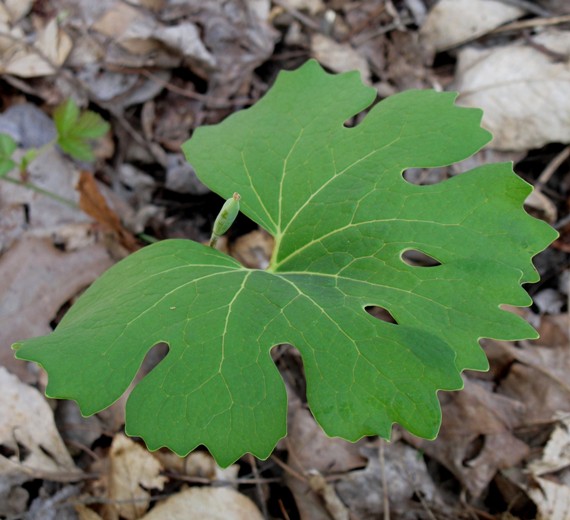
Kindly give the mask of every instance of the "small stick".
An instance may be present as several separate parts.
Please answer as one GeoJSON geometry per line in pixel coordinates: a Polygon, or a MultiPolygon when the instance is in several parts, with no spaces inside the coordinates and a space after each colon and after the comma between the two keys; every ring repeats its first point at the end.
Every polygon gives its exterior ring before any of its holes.
{"type": "Polygon", "coordinates": [[[556,171],[570,156],[570,146],[567,146],[552,159],[540,175],[534,187],[540,190],[546,185],[552,176],[556,171]]]}
{"type": "Polygon", "coordinates": [[[570,15],[563,15],[555,17],[538,18],[513,22],[499,27],[490,32],[490,34],[494,34],[518,30],[522,30],[532,28],[559,25],[565,23],[570,23],[570,15]]]}

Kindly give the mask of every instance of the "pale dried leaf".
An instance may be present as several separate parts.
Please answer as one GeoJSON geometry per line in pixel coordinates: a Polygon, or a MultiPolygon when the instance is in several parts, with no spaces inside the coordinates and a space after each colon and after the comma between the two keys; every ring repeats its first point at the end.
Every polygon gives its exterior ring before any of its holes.
{"type": "Polygon", "coordinates": [[[0,25],[2,32],[8,32],[9,23],[11,19],[10,14],[3,3],[0,3],[0,25]]]}
{"type": "Polygon", "coordinates": [[[58,26],[57,19],[55,18],[50,21],[40,33],[37,40],[36,45],[55,67],[61,66],[65,61],[73,46],[73,43],[69,35],[58,26]]]}
{"type": "Polygon", "coordinates": [[[161,42],[170,49],[174,50],[184,57],[193,59],[203,66],[212,67],[216,67],[216,59],[207,49],[201,41],[199,31],[196,25],[190,22],[184,22],[175,26],[163,26],[159,27],[154,31],[153,36],[157,40],[161,42]]]}
{"type": "Polygon", "coordinates": [[[365,83],[370,83],[370,71],[367,60],[360,55],[349,43],[339,43],[326,36],[316,33],[311,39],[311,49],[313,57],[317,59],[321,64],[333,71],[338,73],[356,70],[360,72],[362,78],[365,83]]]}
{"type": "Polygon", "coordinates": [[[539,512],[537,520],[568,520],[570,517],[570,487],[544,478],[539,477],[535,480],[539,487],[528,489],[528,493],[530,497],[536,504],[539,512]]]}
{"type": "Polygon", "coordinates": [[[123,2],[117,2],[110,7],[92,27],[96,31],[111,38],[133,54],[145,55],[156,49],[159,44],[151,38],[159,23],[151,15],[151,14],[123,2]]]}
{"type": "Polygon", "coordinates": [[[557,425],[552,433],[548,442],[543,450],[543,454],[540,460],[530,463],[528,468],[534,476],[538,476],[557,471],[570,466],[570,415],[565,415],[557,425]]]}
{"type": "Polygon", "coordinates": [[[524,14],[524,10],[498,0],[440,0],[428,14],[420,33],[427,46],[437,52],[443,51],[477,38],[489,32],[500,25],[518,18],[524,14]]]}
{"type": "Polygon", "coordinates": [[[312,15],[314,15],[321,11],[325,10],[325,6],[322,0],[282,0],[282,3],[289,7],[288,8],[302,11],[306,11],[312,15]]]}
{"type": "Polygon", "coordinates": [[[128,520],[136,520],[147,511],[150,501],[150,489],[162,489],[167,479],[159,473],[163,469],[159,461],[144,448],[122,434],[116,434],[110,449],[111,471],[109,478],[109,495],[113,502],[109,507],[128,520]]]}
{"type": "Polygon", "coordinates": [[[570,55],[570,31],[547,31],[532,38],[533,46],[522,40],[506,45],[488,49],[466,48],[459,53],[455,89],[460,91],[459,103],[463,105],[482,108],[484,112],[483,125],[495,135],[491,147],[502,150],[526,150],[530,148],[538,148],[550,142],[570,143],[570,97],[567,92],[570,81],[570,62],[562,57],[570,55]]]}
{"type": "Polygon", "coordinates": [[[71,38],[59,27],[55,18],[39,31],[36,41],[32,47],[12,42],[10,49],[3,55],[0,65],[0,71],[22,77],[29,78],[51,75],[57,72],[57,68],[63,64],[70,52],[73,45],[71,38]]]}
{"type": "Polygon", "coordinates": [[[0,294],[8,296],[0,299],[0,332],[3,348],[0,352],[0,364],[9,368],[25,380],[30,380],[31,376],[26,369],[26,364],[16,360],[8,346],[12,343],[23,338],[46,334],[51,331],[50,323],[54,318],[61,306],[71,299],[92,282],[113,263],[105,248],[99,244],[93,244],[74,251],[63,252],[52,246],[51,241],[29,236],[13,245],[8,252],[0,257],[0,294]]]}
{"type": "Polygon", "coordinates": [[[562,479],[544,477],[550,473],[554,474],[570,467],[570,415],[563,415],[560,421],[552,433],[550,438],[545,447],[541,459],[530,463],[528,468],[536,485],[532,486],[526,486],[527,493],[537,506],[539,513],[538,520],[565,520],[570,517],[570,485],[562,479]]]}
{"type": "Polygon", "coordinates": [[[4,0],[3,6],[9,14],[11,22],[15,23],[25,16],[30,10],[34,2],[33,0],[4,0]]]}
{"type": "Polygon", "coordinates": [[[263,517],[253,502],[245,496],[229,488],[192,487],[182,491],[156,506],[140,520],[185,520],[190,519],[227,520],[262,520],[263,517]]]}
{"type": "Polygon", "coordinates": [[[17,377],[9,373],[4,367],[0,367],[0,444],[2,451],[0,458],[0,487],[4,487],[8,484],[18,484],[36,478],[45,478],[49,475],[50,480],[55,480],[74,474],[79,475],[80,471],[75,466],[55,427],[52,410],[38,390],[21,382],[17,377]]]}
{"type": "Polygon", "coordinates": [[[80,520],[103,520],[103,518],[94,511],[86,506],[81,504],[75,505],[75,509],[77,513],[80,520]]]}

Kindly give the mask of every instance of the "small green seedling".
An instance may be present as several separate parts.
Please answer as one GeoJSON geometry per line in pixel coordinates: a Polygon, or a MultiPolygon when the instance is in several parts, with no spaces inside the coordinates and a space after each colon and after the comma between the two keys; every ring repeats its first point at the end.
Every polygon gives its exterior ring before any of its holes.
{"type": "MultiPolygon", "coordinates": [[[[555,240],[556,231],[525,213],[522,205],[532,188],[513,173],[511,163],[485,165],[432,186],[411,185],[402,177],[405,169],[439,167],[463,160],[489,142],[491,135],[480,127],[481,111],[455,106],[456,94],[414,90],[398,94],[376,104],[357,127],[347,128],[345,122],[375,102],[376,90],[363,85],[357,73],[330,75],[312,60],[294,72],[281,72],[274,86],[255,106],[232,115],[218,125],[198,129],[182,148],[203,182],[230,202],[228,213],[237,213],[237,191],[242,212],[273,235],[276,244],[268,270],[249,269],[217,250],[189,240],[167,240],[142,249],[111,268],[84,293],[51,335],[15,343],[16,357],[37,362],[49,372],[48,397],[76,399],[84,416],[94,414],[115,402],[131,384],[149,348],[161,342],[169,344],[169,354],[133,388],[126,406],[126,432],[143,438],[151,451],[166,446],[182,456],[203,443],[223,467],[248,452],[265,459],[286,431],[286,389],[269,353],[274,346],[288,342],[301,352],[307,381],[307,400],[315,418],[327,434],[353,441],[370,434],[388,438],[395,421],[417,436],[435,438],[442,418],[436,392],[462,388],[461,370],[486,370],[489,365],[478,341],[482,338],[509,340],[538,337],[528,322],[500,306],[527,306],[532,302],[520,284],[539,280],[531,258],[555,240]],[[409,266],[403,255],[413,249],[438,260],[435,267],[409,266]],[[397,323],[376,319],[365,310],[372,305],[387,309],[397,323]]],[[[217,223],[214,237],[226,228],[217,223]]]]}
{"type": "Polygon", "coordinates": [[[53,119],[56,130],[56,138],[39,148],[30,148],[17,162],[14,158],[14,153],[19,146],[10,135],[0,133],[0,179],[32,189],[72,207],[76,207],[75,203],[56,194],[46,190],[30,182],[27,178],[27,169],[30,163],[49,148],[58,145],[61,150],[75,159],[87,162],[92,162],[95,158],[92,148],[93,141],[101,137],[108,132],[110,125],[98,114],[88,110],[81,112],[78,106],[72,99],[68,99],[56,108],[53,115],[53,119]],[[17,168],[21,178],[15,178],[7,175],[17,168]]]}

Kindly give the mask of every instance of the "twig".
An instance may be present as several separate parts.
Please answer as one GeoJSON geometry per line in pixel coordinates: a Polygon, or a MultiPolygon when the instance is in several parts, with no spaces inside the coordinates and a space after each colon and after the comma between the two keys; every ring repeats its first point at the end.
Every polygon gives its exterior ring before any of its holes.
{"type": "Polygon", "coordinates": [[[169,478],[191,483],[209,485],[215,484],[216,485],[248,485],[260,483],[261,484],[266,484],[280,482],[283,480],[279,477],[261,477],[257,478],[251,477],[242,477],[234,479],[213,479],[205,477],[191,476],[181,474],[175,472],[167,471],[163,474],[169,478]]]}
{"type": "Polygon", "coordinates": [[[307,478],[292,468],[287,464],[283,461],[274,455],[273,456],[272,454],[271,459],[286,472],[293,476],[295,478],[303,482],[307,482],[307,478]]]}
{"type": "Polygon", "coordinates": [[[541,7],[535,3],[528,0],[498,0],[502,3],[514,6],[533,14],[538,16],[547,17],[551,15],[549,11],[541,7]]]}
{"type": "Polygon", "coordinates": [[[385,441],[382,439],[380,439],[379,457],[380,461],[381,471],[382,489],[383,493],[383,504],[384,520],[390,520],[390,513],[389,494],[388,485],[385,468],[385,459],[384,455],[385,441]]]}
{"type": "Polygon", "coordinates": [[[281,512],[285,520],[290,520],[290,518],[287,512],[281,499],[278,499],[278,504],[281,512]]]}
{"type": "Polygon", "coordinates": [[[552,176],[556,171],[570,156],[570,146],[567,146],[552,159],[544,169],[540,175],[535,185],[535,189],[541,190],[549,181],[552,176]]]}
{"type": "Polygon", "coordinates": [[[262,484],[259,479],[260,475],[257,467],[257,463],[255,458],[253,455],[249,454],[247,458],[251,468],[253,474],[256,481],[255,485],[258,502],[260,506],[262,514],[265,520],[269,520],[269,514],[267,508],[267,506],[262,487],[262,484]]]}
{"type": "Polygon", "coordinates": [[[560,15],[562,16],[552,17],[538,18],[513,22],[514,23],[506,24],[491,31],[490,34],[494,34],[512,31],[522,30],[531,28],[542,27],[570,23],[570,15],[560,15]]]}
{"type": "Polygon", "coordinates": [[[547,56],[555,62],[562,63],[567,62],[570,56],[568,53],[562,53],[554,50],[550,48],[543,44],[539,43],[531,38],[531,36],[527,33],[523,33],[523,37],[525,42],[531,47],[547,56]]]}
{"type": "Polygon", "coordinates": [[[288,3],[281,0],[273,0],[273,3],[279,6],[289,13],[292,16],[305,25],[314,30],[320,32],[320,28],[319,24],[290,6],[288,3]]]}

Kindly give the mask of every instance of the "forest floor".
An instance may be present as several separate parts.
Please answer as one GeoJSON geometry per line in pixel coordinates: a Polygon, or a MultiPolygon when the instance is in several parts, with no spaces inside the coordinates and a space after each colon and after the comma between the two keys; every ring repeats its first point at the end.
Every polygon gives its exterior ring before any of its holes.
{"type": "MultiPolygon", "coordinates": [[[[72,97],[80,107],[98,112],[112,127],[94,148],[95,160],[81,163],[50,146],[22,172],[8,174],[19,182],[0,182],[0,519],[67,520],[188,518],[341,520],[396,519],[570,519],[570,338],[568,316],[570,259],[570,6],[567,0],[107,0],[1,0],[0,5],[0,133],[7,133],[20,145],[15,155],[53,140],[55,106],[72,97]],[[437,441],[422,441],[396,426],[390,443],[370,436],[354,444],[326,436],[312,418],[306,402],[302,362],[296,350],[279,346],[275,358],[289,389],[288,435],[265,462],[247,455],[227,469],[218,468],[207,451],[200,448],[182,459],[165,450],[149,453],[141,441],[124,436],[124,397],[109,409],[84,419],[73,401],[47,400],[43,395],[48,376],[36,365],[16,360],[9,345],[18,340],[50,333],[81,292],[117,261],[145,244],[144,239],[184,238],[206,242],[222,200],[199,181],[179,148],[197,127],[220,122],[233,112],[253,105],[273,83],[280,70],[294,70],[312,57],[333,73],[359,70],[365,83],[377,89],[380,99],[411,88],[459,91],[458,104],[484,109],[483,125],[495,135],[490,145],[457,167],[407,171],[409,182],[431,185],[488,162],[513,161],[515,172],[536,188],[525,204],[526,211],[555,227],[561,237],[534,259],[542,281],[527,287],[535,304],[517,311],[540,332],[540,340],[513,342],[481,340],[492,367],[487,373],[466,372],[464,391],[440,393],[444,421],[437,441]],[[86,175],[97,181],[88,188],[103,194],[109,206],[80,210],[78,178],[86,175]],[[28,182],[72,202],[71,206],[23,185],[28,182]]],[[[242,215],[219,247],[250,267],[264,267],[271,254],[272,240],[242,215]]]]}

